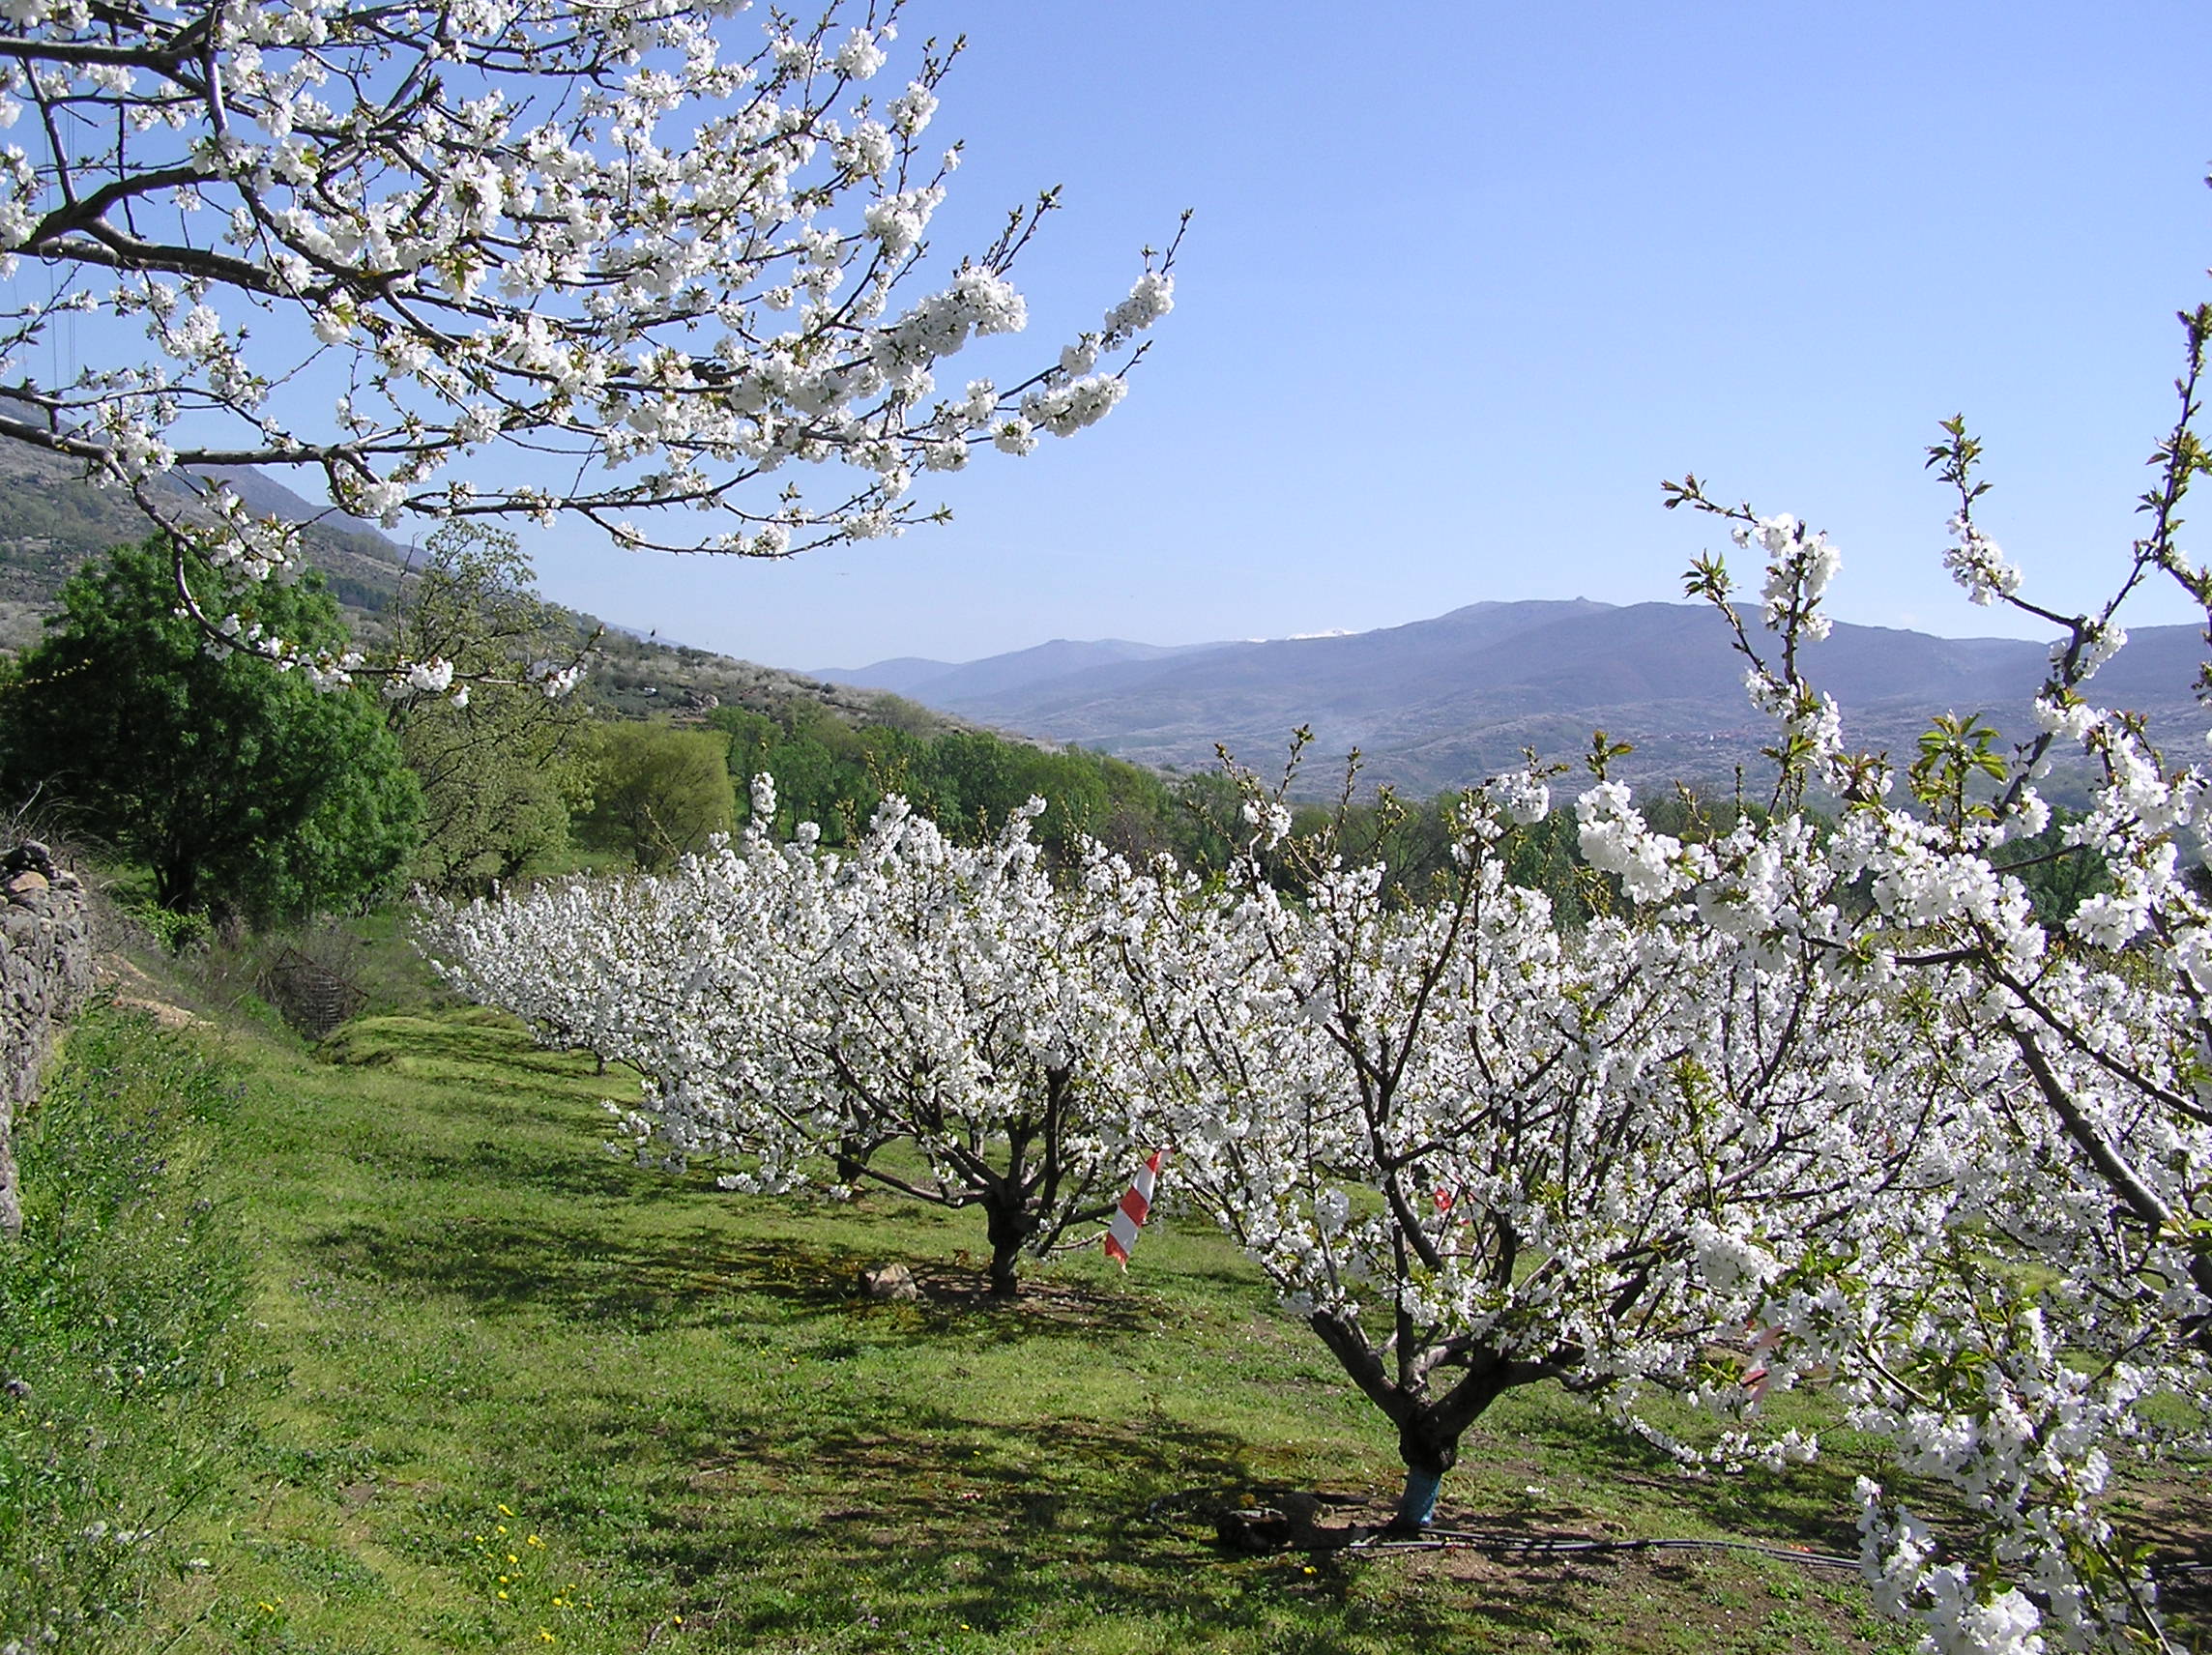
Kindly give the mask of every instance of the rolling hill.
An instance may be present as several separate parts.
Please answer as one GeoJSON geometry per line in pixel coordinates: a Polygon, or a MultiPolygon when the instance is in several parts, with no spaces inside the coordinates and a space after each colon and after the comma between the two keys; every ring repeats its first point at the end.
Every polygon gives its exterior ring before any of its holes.
{"type": "MultiPolygon", "coordinates": [[[[111,546],[143,538],[149,527],[127,496],[89,485],[73,462],[16,443],[0,443],[0,653],[35,643],[71,571],[111,546]]],[[[618,717],[668,712],[683,717],[725,702],[772,711],[794,700],[815,701],[853,724],[889,722],[929,733],[964,723],[877,689],[839,683],[606,627],[602,631],[598,664],[585,682],[585,695],[618,717]]],[[[324,572],[357,637],[374,639],[399,592],[412,554],[371,525],[312,504],[260,471],[226,467],[219,474],[252,509],[301,524],[306,559],[324,572]]],[[[563,610],[584,635],[601,627],[596,617],[563,610]]]]}

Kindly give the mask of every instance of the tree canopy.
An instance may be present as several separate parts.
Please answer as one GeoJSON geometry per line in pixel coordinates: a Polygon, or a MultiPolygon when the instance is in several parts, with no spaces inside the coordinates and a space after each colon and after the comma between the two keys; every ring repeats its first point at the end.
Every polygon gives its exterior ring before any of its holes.
{"type": "MultiPolygon", "coordinates": [[[[170,547],[159,539],[118,549],[71,578],[45,639],[26,654],[0,701],[0,774],[15,798],[37,792],[71,808],[85,829],[151,868],[158,904],[170,911],[266,919],[330,910],[369,893],[393,877],[415,846],[422,796],[375,702],[363,690],[321,695],[302,675],[249,653],[210,652],[192,621],[178,614],[170,547]]],[[[272,582],[260,590],[256,624],[313,648],[342,651],[347,639],[335,603],[312,574],[292,585],[272,582]]]]}
{"type": "Polygon", "coordinates": [[[727,832],[733,824],[733,789],[719,735],[655,722],[620,722],[597,726],[591,746],[589,779],[593,801],[579,823],[583,841],[597,848],[624,853],[645,871],[664,867],[683,855],[703,850],[712,834],[727,832]]]}
{"type": "Polygon", "coordinates": [[[388,716],[424,795],[423,835],[412,875],[436,889],[481,888],[490,881],[511,880],[535,862],[558,857],[568,844],[570,810],[584,802],[589,783],[590,718],[574,698],[548,696],[530,682],[535,662],[565,657],[576,645],[574,624],[536,593],[532,566],[513,537],[487,524],[445,524],[426,541],[426,561],[402,593],[396,619],[397,646],[411,658],[450,660],[464,682],[463,694],[418,693],[393,697],[388,716]]]}

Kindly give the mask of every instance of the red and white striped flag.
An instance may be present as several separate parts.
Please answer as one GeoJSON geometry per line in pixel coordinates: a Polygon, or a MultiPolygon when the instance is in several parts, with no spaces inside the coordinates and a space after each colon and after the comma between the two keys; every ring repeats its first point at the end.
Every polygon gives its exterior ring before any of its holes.
{"type": "Polygon", "coordinates": [[[1747,1366],[1739,1381],[1754,1405],[1762,1401],[1769,1387],[1770,1370],[1765,1359],[1766,1353],[1779,1346],[1784,1336],[1781,1327],[1767,1327],[1761,1332],[1751,1345],[1747,1366]]]}
{"type": "Polygon", "coordinates": [[[1132,1183],[1121,1199],[1104,1238],[1103,1247],[1106,1256],[1126,1269],[1132,1248],[1149,1211],[1164,1151],[1155,1151],[1138,1171],[1132,1183]]]}

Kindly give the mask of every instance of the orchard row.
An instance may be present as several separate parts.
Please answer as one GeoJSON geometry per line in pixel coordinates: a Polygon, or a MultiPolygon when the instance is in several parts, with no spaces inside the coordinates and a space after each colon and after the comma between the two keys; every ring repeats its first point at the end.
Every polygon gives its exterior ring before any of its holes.
{"type": "MultiPolygon", "coordinates": [[[[2212,914],[2181,876],[2177,840],[2212,821],[2212,787],[2081,693],[2116,627],[2108,616],[2078,622],[2035,708],[2044,735],[2008,758],[1972,720],[1939,720],[1908,772],[1845,749],[1837,710],[1800,671],[1836,554],[1795,520],[1714,507],[1766,564],[1762,635],[1742,625],[1718,559],[1692,573],[1737,629],[1754,698],[1777,722],[1775,798],[1701,839],[1661,833],[1603,769],[1570,802],[1581,855],[1619,894],[1596,913],[1567,913],[1512,876],[1518,840],[1545,829],[1557,777],[1532,767],[1467,794],[1452,813],[1450,872],[1431,901],[1410,902],[1383,864],[1348,857],[1330,830],[1295,835],[1281,797],[1241,776],[1246,841],[1224,876],[1091,848],[1062,869],[1031,837],[1037,800],[990,844],[962,847],[893,798],[853,842],[831,850],[809,826],[779,841],[769,781],[743,836],[661,876],[553,884],[507,900],[430,910],[427,942],[453,980],[547,1032],[635,1064],[649,1082],[622,1124],[648,1159],[712,1164],[734,1191],[881,1185],[986,1215],[994,1289],[1014,1292],[1020,1260],[1091,1242],[1136,1166],[1165,1149],[1160,1197],[1219,1223],[1396,1430],[1408,1476],[1398,1523],[1423,1525],[1467,1428],[1506,1389],[1551,1380],[1634,1414],[1640,1397],[1673,1392],[1724,1416],[1718,1444],[1677,1453],[1726,1466],[1811,1458],[1818,1441],[1764,1425],[1763,1399],[1800,1383],[1825,1386],[1853,1426],[1887,1436],[1900,1472],[1949,1487],[1973,1519],[1968,1536],[1945,1547],[1893,1488],[1860,1484],[1864,1563],[1880,1602],[1946,1650],[2028,1650],[2160,1640],[2153,1580],[2104,1506],[2114,1457],[2206,1443],[2212,1278],[2212,1060],[2202,997],[2212,985],[2212,914]],[[2052,827],[2032,780],[2058,741],[2084,745],[2106,777],[2090,813],[2062,836],[2104,858],[2112,884],[2059,920],[2040,915],[2014,862],[2052,827]]],[[[2002,562],[1963,513],[1959,562],[1977,579],[2002,562]]]]}

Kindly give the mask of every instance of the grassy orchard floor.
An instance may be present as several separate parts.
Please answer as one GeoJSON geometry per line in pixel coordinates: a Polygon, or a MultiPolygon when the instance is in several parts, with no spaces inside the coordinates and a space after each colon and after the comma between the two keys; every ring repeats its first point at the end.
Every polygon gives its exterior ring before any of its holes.
{"type": "MultiPolygon", "coordinates": [[[[1019,1306],[978,1306],[954,1260],[975,1226],[878,1196],[852,1208],[736,1198],[605,1155],[599,1099],[627,1088],[479,1012],[358,1022],[312,1058],[283,1036],[250,1029],[220,1040],[249,1073],[231,1173],[258,1249],[256,1319],[289,1379],[271,1400],[239,1494],[199,1547],[215,1566],[179,1583],[164,1608],[186,1649],[407,1650],[534,1647],[832,1650],[1330,1650],[1456,1648],[1844,1649],[1897,1646],[1853,1581],[1754,1558],[1707,1553],[1509,1566],[1454,1554],[1231,1560],[1197,1524],[1147,1522],[1159,1495],[1292,1487],[1387,1494],[1397,1475],[1385,1430],[1225,1243],[1198,1230],[1152,1231],[1125,1280],[1088,1257],[1042,1271],[1019,1306]],[[857,1268],[890,1258],[913,1262],[933,1296],[918,1306],[855,1301],[857,1268]]],[[[1446,1515],[1547,1532],[1745,1535],[1848,1550],[1833,1519],[1852,1466],[1693,1484],[1556,1394],[1504,1403],[1477,1432],[1446,1490],[1446,1515]]]]}
{"type": "MultiPolygon", "coordinates": [[[[265,1026],[201,1031],[247,1074],[225,1173],[256,1251],[253,1309],[265,1359],[289,1376],[261,1401],[258,1439],[228,1501],[194,1537],[208,1569],[181,1576],[138,1636],[146,1649],[349,1651],[580,1649],[1233,1651],[1894,1649],[1906,1642],[1872,1614],[1856,1579],[1740,1554],[1682,1553],[1507,1564],[1466,1553],[1231,1558],[1194,1518],[1147,1519],[1161,1495],[1295,1488],[1386,1496],[1399,1474],[1384,1427],[1223,1240],[1192,1227],[1151,1229],[1125,1279],[1090,1255],[1038,1271],[1016,1306],[976,1304],[960,1250],[981,1254],[979,1224],[879,1196],[848,1207],[735,1197],[607,1155],[601,1100],[629,1088],[479,1011],[357,1021],[314,1055],[265,1026]],[[929,1294],[918,1306],[857,1299],[858,1268],[894,1259],[912,1263],[929,1294]]],[[[1549,1389],[1506,1399],[1478,1426],[1443,1494],[1446,1520],[1538,1532],[1749,1537],[1848,1553],[1848,1486],[1865,1462],[1847,1451],[1809,1470],[1688,1482],[1646,1448],[1549,1389]]]]}

